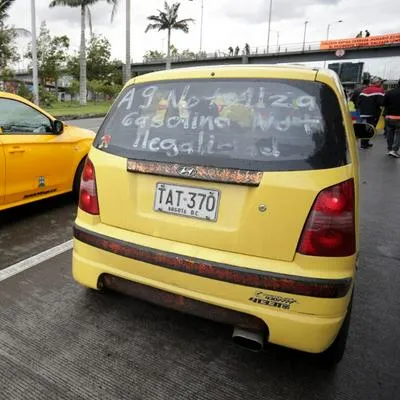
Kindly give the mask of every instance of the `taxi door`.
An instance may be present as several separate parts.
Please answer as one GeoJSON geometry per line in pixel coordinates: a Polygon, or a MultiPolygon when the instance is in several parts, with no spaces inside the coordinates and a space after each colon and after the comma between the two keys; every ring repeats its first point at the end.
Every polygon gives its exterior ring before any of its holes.
{"type": "Polygon", "coordinates": [[[32,198],[37,198],[67,189],[67,185],[71,178],[72,144],[65,141],[62,134],[58,135],[54,134],[51,121],[48,117],[29,105],[13,99],[0,98],[0,125],[2,129],[0,140],[2,144],[5,160],[5,188],[4,203],[8,204],[23,201],[32,198]]]}
{"type": "MultiPolygon", "coordinates": [[[[4,201],[5,189],[5,158],[3,146],[1,142],[1,135],[0,138],[0,205],[2,205],[4,201]]],[[[0,129],[0,136],[2,132],[0,127],[0,129]]]]}

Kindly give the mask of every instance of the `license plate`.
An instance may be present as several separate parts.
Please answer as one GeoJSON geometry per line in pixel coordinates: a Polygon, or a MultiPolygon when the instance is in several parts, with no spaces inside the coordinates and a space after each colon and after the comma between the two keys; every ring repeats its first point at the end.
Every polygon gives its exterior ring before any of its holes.
{"type": "Polygon", "coordinates": [[[163,183],[157,183],[156,188],[154,207],[154,210],[167,213],[190,217],[212,221],[216,221],[220,194],[218,190],[213,190],[194,187],[175,185],[163,183]]]}

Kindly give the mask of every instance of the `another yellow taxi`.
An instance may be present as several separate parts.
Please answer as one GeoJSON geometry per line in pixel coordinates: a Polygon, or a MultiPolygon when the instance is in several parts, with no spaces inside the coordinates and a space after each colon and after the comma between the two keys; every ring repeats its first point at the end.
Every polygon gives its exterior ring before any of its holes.
{"type": "Polygon", "coordinates": [[[95,136],[94,132],[65,124],[55,118],[24,98],[10,93],[0,92],[0,210],[1,210],[72,191],[79,193],[80,177],[85,159],[95,136]]]}
{"type": "Polygon", "coordinates": [[[356,138],[374,135],[365,125],[353,124],[338,77],[332,71],[297,67],[257,66],[214,66],[163,71],[138,77],[130,81],[117,99],[97,134],[83,170],[78,213],[74,229],[73,276],[81,284],[94,289],[111,288],[147,301],[234,325],[234,341],[253,350],[259,350],[268,342],[312,353],[322,353],[321,359],[333,364],[342,359],[348,331],[358,255],[359,179],[356,138]]]}

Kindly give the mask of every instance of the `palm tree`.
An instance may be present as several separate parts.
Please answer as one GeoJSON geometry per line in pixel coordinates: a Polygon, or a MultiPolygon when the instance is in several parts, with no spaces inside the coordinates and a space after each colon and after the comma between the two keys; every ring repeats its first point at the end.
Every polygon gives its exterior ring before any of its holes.
{"type": "MultiPolygon", "coordinates": [[[[131,36],[131,0],[126,0],[126,27],[125,25],[126,31],[126,44],[125,65],[124,82],[126,82],[130,79],[131,75],[131,60],[130,62],[131,56],[130,46],[131,36]]],[[[114,0],[113,3],[114,5],[112,11],[111,17],[111,21],[113,21],[119,2],[119,0],[114,0]]]]}
{"type": "Polygon", "coordinates": [[[190,32],[189,31],[189,23],[195,20],[190,18],[186,19],[178,20],[178,11],[181,3],[175,3],[169,6],[166,0],[164,3],[164,11],[158,10],[158,15],[152,15],[146,18],[150,21],[153,21],[147,27],[145,31],[147,33],[148,31],[157,29],[158,31],[167,30],[168,32],[168,39],[167,62],[167,70],[171,67],[170,53],[171,39],[171,30],[180,30],[186,33],[190,32]]]}
{"type": "MultiPolygon", "coordinates": [[[[4,30],[5,26],[5,20],[9,17],[8,12],[10,8],[16,0],[0,0],[0,30],[4,30]]],[[[6,30],[10,31],[16,35],[27,36],[31,33],[27,30],[23,28],[9,28],[6,30]]]]}
{"type": "MultiPolygon", "coordinates": [[[[76,8],[80,8],[81,12],[81,31],[80,54],[80,105],[86,105],[87,101],[86,99],[87,95],[87,87],[86,64],[86,42],[85,37],[86,19],[86,15],[90,16],[89,17],[89,25],[91,30],[91,24],[90,11],[89,6],[95,4],[100,0],[52,0],[49,5],[51,8],[57,6],[66,6],[76,8]]],[[[107,0],[108,3],[115,4],[116,0],[107,0]]]]}
{"type": "Polygon", "coordinates": [[[0,0],[0,29],[3,29],[4,25],[4,21],[8,18],[8,11],[9,9],[15,1],[16,0],[0,0]]]}

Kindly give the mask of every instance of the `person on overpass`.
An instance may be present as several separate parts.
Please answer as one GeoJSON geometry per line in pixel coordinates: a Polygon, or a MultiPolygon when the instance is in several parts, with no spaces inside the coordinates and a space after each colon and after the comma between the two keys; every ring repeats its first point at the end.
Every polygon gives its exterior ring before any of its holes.
{"type": "Polygon", "coordinates": [[[388,155],[396,158],[400,158],[399,150],[400,148],[400,80],[399,80],[396,88],[393,89],[387,92],[384,97],[383,102],[385,118],[385,123],[386,137],[387,143],[388,155]]]}
{"type": "MultiPolygon", "coordinates": [[[[370,124],[376,127],[378,121],[380,116],[383,99],[385,94],[384,90],[382,86],[382,79],[375,77],[372,80],[370,85],[362,90],[359,97],[358,102],[358,108],[360,112],[360,117],[363,122],[370,124]]],[[[368,139],[361,139],[361,149],[367,149],[373,146],[368,139]]]]}
{"type": "Polygon", "coordinates": [[[369,37],[370,36],[370,32],[367,30],[365,30],[365,37],[369,37]]]}

